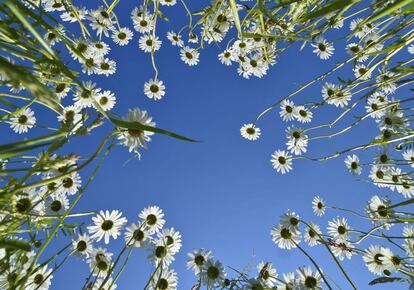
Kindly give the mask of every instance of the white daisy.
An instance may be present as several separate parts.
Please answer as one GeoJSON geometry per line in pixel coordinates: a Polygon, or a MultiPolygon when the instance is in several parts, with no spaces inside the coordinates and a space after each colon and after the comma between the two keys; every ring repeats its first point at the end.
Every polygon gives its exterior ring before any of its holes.
{"type": "Polygon", "coordinates": [[[286,133],[288,141],[286,142],[287,148],[292,153],[296,155],[300,155],[307,152],[308,138],[308,136],[304,134],[304,130],[300,128],[298,128],[294,126],[289,126],[286,130],[286,133]]]}
{"type": "Polygon", "coordinates": [[[65,194],[52,193],[54,194],[51,194],[47,201],[46,206],[46,208],[47,212],[53,215],[60,215],[64,213],[69,207],[69,201],[65,194]]]}
{"type": "Polygon", "coordinates": [[[356,64],[354,68],[353,69],[355,77],[359,80],[367,80],[371,78],[371,72],[367,67],[366,65],[362,64],[356,64]]]}
{"type": "Polygon", "coordinates": [[[369,176],[375,185],[381,188],[389,186],[388,185],[386,179],[387,174],[388,172],[388,168],[377,165],[373,165],[371,168],[369,176]]]}
{"type": "Polygon", "coordinates": [[[40,267],[33,273],[31,275],[28,280],[28,282],[26,285],[25,289],[30,290],[45,290],[49,289],[53,275],[51,275],[52,269],[48,269],[47,266],[43,266],[45,267],[40,267]]]}
{"type": "Polygon", "coordinates": [[[151,206],[142,210],[139,215],[139,218],[141,218],[147,227],[148,233],[152,234],[160,231],[163,227],[165,223],[163,210],[156,206],[151,206]]]}
{"type": "Polygon", "coordinates": [[[91,238],[85,233],[83,234],[78,234],[76,238],[77,239],[72,239],[72,248],[73,254],[79,257],[80,258],[89,258],[93,251],[93,246],[91,238]]]}
{"type": "Polygon", "coordinates": [[[384,72],[377,77],[376,82],[379,88],[383,90],[385,93],[389,94],[393,94],[397,88],[395,81],[396,81],[397,74],[394,73],[389,71],[385,71],[387,72],[384,72]]]}
{"type": "Polygon", "coordinates": [[[78,191],[81,186],[82,181],[80,176],[78,172],[74,172],[68,176],[63,178],[59,181],[59,187],[58,191],[64,194],[73,195],[75,195],[78,191]]]}
{"type": "Polygon", "coordinates": [[[97,70],[97,74],[108,76],[114,74],[116,71],[116,62],[107,58],[102,58],[97,65],[98,69],[97,70]]]}
{"type": "Polygon", "coordinates": [[[14,116],[10,118],[11,125],[10,126],[13,131],[19,134],[28,132],[28,129],[31,129],[36,123],[36,116],[35,118],[34,113],[30,108],[26,108],[14,116]]]}
{"type": "Polygon", "coordinates": [[[104,111],[109,111],[114,107],[116,103],[116,99],[115,95],[111,91],[107,90],[97,94],[95,97],[96,101],[101,107],[104,111]]]}
{"type": "Polygon", "coordinates": [[[85,108],[92,107],[93,105],[93,100],[96,96],[101,90],[100,88],[96,88],[96,83],[94,83],[90,81],[85,81],[87,82],[83,82],[83,88],[81,87],[77,88],[74,99],[75,105],[79,107],[80,108],[85,108]]]}
{"type": "Polygon", "coordinates": [[[178,277],[175,271],[171,269],[167,269],[165,270],[156,272],[152,281],[149,287],[150,290],[176,290],[177,288],[178,281],[178,277]]]}
{"type": "Polygon", "coordinates": [[[200,273],[202,267],[206,261],[213,258],[212,253],[211,251],[203,249],[196,249],[189,253],[188,254],[189,259],[187,262],[187,268],[193,270],[196,276],[200,273]]]}
{"type": "Polygon", "coordinates": [[[133,17],[132,15],[131,17],[133,21],[134,29],[140,33],[149,33],[153,30],[154,26],[153,15],[149,13],[148,12],[144,14],[142,12],[138,17],[135,13],[134,15],[135,8],[132,12],[133,17]]]}
{"type": "Polygon", "coordinates": [[[112,265],[112,258],[113,254],[107,251],[105,248],[99,247],[100,248],[93,249],[92,254],[91,252],[90,257],[87,262],[89,263],[90,269],[93,275],[104,278],[108,275],[110,270],[111,270],[112,265]]]}
{"type": "Polygon", "coordinates": [[[414,54],[414,44],[411,44],[407,49],[410,54],[414,54]]]}
{"type": "Polygon", "coordinates": [[[262,261],[258,264],[257,268],[258,274],[258,278],[260,282],[260,284],[266,287],[270,288],[274,286],[277,281],[277,279],[278,275],[276,270],[273,266],[271,262],[266,262],[266,263],[262,261]]]}
{"type": "Polygon", "coordinates": [[[366,61],[369,57],[369,56],[361,45],[357,43],[349,43],[348,45],[347,43],[346,49],[347,53],[354,57],[355,57],[358,62],[362,62],[366,61]]]}
{"type": "Polygon", "coordinates": [[[376,92],[367,98],[367,106],[365,106],[366,112],[373,118],[377,119],[382,117],[385,113],[385,108],[388,102],[388,98],[387,97],[384,93],[380,92],[376,92]]]}
{"type": "Polygon", "coordinates": [[[148,247],[148,251],[151,253],[148,256],[148,258],[154,265],[156,268],[161,263],[162,267],[165,268],[167,267],[175,260],[174,255],[175,254],[166,244],[164,239],[162,239],[152,240],[148,247]]]}
{"type": "Polygon", "coordinates": [[[324,38],[320,36],[315,39],[315,43],[311,44],[315,49],[312,51],[315,53],[323,60],[329,59],[332,55],[335,49],[334,49],[333,45],[324,39],[324,38]]]}
{"type": "Polygon", "coordinates": [[[218,57],[221,63],[227,66],[230,66],[232,63],[233,56],[232,55],[232,51],[230,50],[226,50],[224,51],[218,55],[218,57]]]}
{"type": "Polygon", "coordinates": [[[384,262],[385,255],[387,251],[387,249],[386,248],[375,245],[371,245],[368,249],[366,249],[362,257],[369,271],[377,275],[383,275],[383,271],[387,268],[384,262]]]}
{"type": "Polygon", "coordinates": [[[357,155],[353,154],[354,155],[348,155],[344,161],[349,172],[355,175],[360,175],[362,170],[362,166],[360,165],[360,161],[357,155]]]}
{"type": "Polygon", "coordinates": [[[151,238],[149,234],[146,229],[144,222],[140,221],[142,222],[133,223],[130,225],[126,227],[124,237],[125,241],[127,245],[133,245],[138,248],[141,247],[145,246],[150,238],[151,238]]]}
{"type": "Polygon", "coordinates": [[[126,217],[121,217],[123,213],[116,210],[109,212],[107,209],[106,212],[102,211],[94,217],[92,219],[94,224],[87,227],[92,239],[96,239],[99,242],[103,237],[105,244],[108,244],[110,237],[117,239],[118,235],[120,235],[120,231],[123,226],[127,221],[126,217]]]}
{"type": "Polygon", "coordinates": [[[174,46],[182,47],[184,45],[184,41],[182,40],[181,35],[172,31],[168,32],[167,33],[167,39],[170,40],[171,44],[174,46]]]}
{"type": "Polygon", "coordinates": [[[329,235],[335,239],[339,241],[347,240],[349,237],[349,233],[351,229],[348,224],[346,219],[344,218],[341,219],[339,218],[335,219],[332,219],[334,220],[328,222],[328,225],[327,230],[329,235]]]}
{"type": "Polygon", "coordinates": [[[160,0],[160,4],[166,6],[172,6],[176,4],[178,2],[175,0],[160,0]]]}
{"type": "Polygon", "coordinates": [[[197,65],[199,61],[199,54],[198,50],[186,46],[182,48],[181,47],[180,52],[181,60],[188,65],[191,66],[197,65]]]}
{"type": "Polygon", "coordinates": [[[181,236],[181,234],[173,228],[169,228],[167,229],[162,229],[159,233],[158,231],[157,236],[160,241],[164,241],[164,244],[168,247],[172,254],[178,253],[182,245],[181,236]]]}
{"type": "Polygon", "coordinates": [[[292,231],[298,231],[299,229],[299,225],[300,217],[295,212],[289,211],[288,211],[281,216],[281,220],[280,222],[282,225],[283,226],[288,228],[292,231]]]}
{"type": "Polygon", "coordinates": [[[306,232],[304,234],[304,239],[308,244],[311,247],[318,245],[320,242],[319,243],[320,238],[319,237],[322,233],[320,228],[317,224],[311,223],[309,227],[306,228],[306,232]]]}
{"type": "Polygon", "coordinates": [[[297,270],[298,276],[298,280],[299,280],[301,284],[303,289],[310,289],[315,290],[322,289],[321,284],[321,276],[319,272],[315,270],[315,273],[313,273],[311,267],[301,267],[297,270]]]}
{"type": "Polygon", "coordinates": [[[292,168],[292,157],[288,153],[283,150],[277,150],[272,154],[272,158],[271,161],[273,167],[277,172],[281,172],[283,174],[288,173],[292,168]]]}
{"type": "Polygon", "coordinates": [[[133,33],[129,28],[125,27],[124,27],[117,30],[113,31],[112,38],[115,43],[121,46],[123,46],[128,45],[129,41],[133,38],[133,33]]]}
{"type": "MultiPolygon", "coordinates": [[[[154,132],[142,130],[143,129],[128,129],[126,130],[121,130],[118,134],[118,138],[123,146],[128,147],[130,152],[135,151],[140,147],[147,148],[147,142],[152,141],[150,136],[154,135],[154,132]]],[[[126,121],[131,122],[137,122],[144,125],[148,126],[155,127],[156,123],[152,121],[152,119],[145,110],[141,110],[138,108],[133,108],[135,109],[130,109],[126,117],[122,118],[126,121]]]]}
{"type": "Polygon", "coordinates": [[[391,206],[391,202],[387,197],[381,198],[379,196],[375,195],[373,196],[372,196],[368,203],[368,204],[365,209],[367,213],[368,216],[374,224],[378,224],[381,222],[383,223],[388,221],[392,216],[393,214],[393,210],[387,207],[391,206]]]}
{"type": "Polygon", "coordinates": [[[336,241],[331,241],[329,244],[330,248],[335,256],[336,257],[342,262],[345,258],[350,259],[351,259],[353,254],[355,253],[354,250],[355,247],[349,242],[344,240],[340,240],[336,241]]]}
{"type": "Polygon", "coordinates": [[[147,53],[151,53],[153,51],[158,51],[161,47],[162,42],[157,35],[154,40],[150,34],[144,34],[146,35],[142,35],[139,39],[139,48],[145,52],[147,53]]]}
{"type": "Polygon", "coordinates": [[[91,290],[115,290],[117,287],[118,286],[114,283],[112,278],[108,278],[104,284],[105,278],[97,278],[93,285],[93,286],[91,290]]]}
{"type": "Polygon", "coordinates": [[[293,248],[296,248],[296,244],[300,243],[301,239],[301,235],[300,232],[290,230],[289,227],[284,226],[281,224],[279,224],[272,228],[271,233],[272,241],[280,248],[289,250],[293,248]]]}
{"type": "Polygon", "coordinates": [[[290,121],[297,117],[296,116],[297,110],[296,112],[295,106],[293,102],[289,100],[283,100],[281,103],[280,108],[279,116],[284,120],[282,121],[290,121]]]}
{"type": "Polygon", "coordinates": [[[13,200],[14,208],[16,212],[21,214],[28,213],[32,213],[37,215],[41,215],[44,214],[45,208],[44,202],[41,196],[39,191],[38,191],[34,188],[33,188],[26,191],[13,195],[13,200]]]}
{"type": "Polygon", "coordinates": [[[312,207],[315,214],[315,215],[320,216],[324,215],[326,207],[324,199],[318,196],[315,196],[313,199],[312,203],[312,207]]]}
{"type": "Polygon", "coordinates": [[[226,274],[224,270],[224,266],[223,265],[220,261],[216,260],[216,261],[210,258],[203,265],[200,274],[201,282],[209,288],[213,288],[216,286],[220,285],[221,281],[225,278],[226,274]]]}
{"type": "Polygon", "coordinates": [[[414,167],[414,151],[413,149],[409,149],[407,150],[402,153],[403,157],[411,167],[414,167]]]}
{"type": "Polygon", "coordinates": [[[241,127],[240,132],[242,137],[249,140],[256,140],[260,137],[261,133],[261,129],[256,127],[255,126],[254,124],[250,123],[249,124],[245,124],[241,127]]]}
{"type": "Polygon", "coordinates": [[[295,116],[298,121],[302,123],[307,123],[311,122],[313,116],[312,112],[308,110],[303,106],[296,106],[295,109],[295,116]]]}
{"type": "Polygon", "coordinates": [[[156,79],[155,80],[151,79],[147,82],[145,82],[144,87],[144,92],[147,97],[151,99],[158,100],[160,100],[165,94],[165,86],[163,83],[163,81],[156,79]]]}

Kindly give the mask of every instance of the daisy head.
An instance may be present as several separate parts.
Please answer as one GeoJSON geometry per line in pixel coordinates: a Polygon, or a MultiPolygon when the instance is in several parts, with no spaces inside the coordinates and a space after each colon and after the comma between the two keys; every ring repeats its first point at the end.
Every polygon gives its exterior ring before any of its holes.
{"type": "Polygon", "coordinates": [[[124,238],[127,245],[132,245],[137,248],[142,247],[146,245],[149,239],[151,239],[150,235],[146,229],[144,222],[140,221],[142,222],[133,223],[130,225],[126,227],[124,238]]]}
{"type": "Polygon", "coordinates": [[[29,108],[26,108],[22,110],[22,111],[10,118],[10,126],[13,130],[15,132],[19,134],[28,132],[28,129],[31,129],[36,123],[36,118],[33,111],[29,108]]]}
{"type": "Polygon", "coordinates": [[[208,288],[220,285],[221,281],[223,281],[226,275],[223,264],[219,261],[218,260],[208,259],[203,265],[200,273],[200,277],[203,284],[207,286],[208,288]]]}
{"type": "Polygon", "coordinates": [[[196,249],[189,253],[188,254],[189,260],[188,258],[187,264],[187,268],[193,270],[197,276],[200,272],[205,262],[210,259],[213,258],[212,253],[211,251],[203,249],[196,249]]]}
{"type": "Polygon", "coordinates": [[[110,237],[117,239],[118,235],[120,235],[120,231],[123,226],[127,221],[126,217],[121,217],[122,213],[117,210],[114,210],[110,212],[107,210],[105,212],[100,210],[99,214],[92,218],[93,224],[87,227],[92,239],[99,241],[103,238],[106,245],[107,243],[108,245],[110,237]]]}
{"type": "Polygon", "coordinates": [[[292,168],[292,156],[289,155],[286,151],[280,150],[276,150],[272,155],[272,157],[271,162],[273,167],[277,172],[281,172],[283,174],[288,173],[292,168]]]}
{"type": "Polygon", "coordinates": [[[160,231],[163,227],[165,223],[163,210],[156,206],[151,206],[144,209],[140,212],[139,216],[145,224],[147,229],[150,234],[155,233],[160,231]]]}
{"type": "Polygon", "coordinates": [[[73,254],[81,258],[89,258],[89,257],[93,251],[93,244],[91,239],[85,232],[84,234],[80,234],[76,237],[77,238],[72,240],[72,248],[73,254]]]}
{"type": "Polygon", "coordinates": [[[321,216],[325,214],[326,205],[324,199],[318,196],[316,196],[313,198],[312,205],[313,210],[316,216],[321,216]]]}
{"type": "Polygon", "coordinates": [[[147,97],[151,99],[158,100],[160,100],[165,94],[165,86],[163,83],[163,81],[156,79],[151,79],[147,82],[145,82],[144,87],[144,92],[147,97]]]}
{"type": "Polygon", "coordinates": [[[260,137],[261,133],[261,129],[254,126],[256,125],[250,123],[248,124],[244,124],[240,130],[241,136],[246,139],[251,140],[256,140],[260,137]]]}

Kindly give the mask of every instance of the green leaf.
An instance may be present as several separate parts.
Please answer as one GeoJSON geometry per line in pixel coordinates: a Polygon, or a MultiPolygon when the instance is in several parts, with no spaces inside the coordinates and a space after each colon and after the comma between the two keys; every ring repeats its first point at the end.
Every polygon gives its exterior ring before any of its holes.
{"type": "Polygon", "coordinates": [[[237,8],[236,1],[234,0],[229,0],[230,7],[232,12],[236,28],[237,28],[239,34],[240,36],[242,32],[241,27],[239,16],[237,8]]]}
{"type": "Polygon", "coordinates": [[[12,240],[0,240],[0,248],[16,250],[22,250],[27,251],[27,252],[31,250],[31,245],[27,242],[25,242],[20,240],[16,240],[10,239],[12,240]]]}
{"type": "Polygon", "coordinates": [[[371,23],[394,12],[411,3],[411,5],[413,0],[399,0],[387,6],[381,10],[374,14],[370,17],[365,20],[364,23],[371,23]]]}
{"type": "Polygon", "coordinates": [[[131,122],[120,120],[114,118],[110,118],[111,122],[115,124],[116,126],[129,129],[133,129],[149,131],[156,133],[162,134],[178,139],[190,142],[196,142],[198,141],[183,136],[166,130],[155,127],[144,125],[138,122],[131,122]]]}
{"type": "Polygon", "coordinates": [[[403,218],[397,217],[394,219],[400,222],[409,223],[414,223],[414,218],[403,218]]]}
{"type": "Polygon", "coordinates": [[[357,3],[361,1],[362,0],[336,0],[331,2],[327,2],[322,8],[313,12],[307,14],[303,17],[303,21],[312,20],[318,17],[324,16],[331,13],[344,8],[348,6],[352,6],[357,3]]]}
{"type": "Polygon", "coordinates": [[[380,277],[371,281],[371,282],[368,284],[372,286],[373,285],[385,283],[396,282],[403,282],[407,281],[403,278],[399,277],[380,277]]]}
{"type": "Polygon", "coordinates": [[[65,136],[66,132],[57,132],[52,134],[39,137],[19,142],[0,145],[0,152],[8,151],[12,149],[24,148],[25,147],[45,142],[50,141],[52,141],[60,137],[65,136]]]}
{"type": "Polygon", "coordinates": [[[394,208],[401,206],[410,205],[408,204],[413,204],[414,202],[414,198],[412,198],[408,200],[400,203],[398,203],[388,207],[389,209],[394,208]]]}
{"type": "Polygon", "coordinates": [[[51,142],[47,142],[49,143],[45,143],[34,145],[28,146],[3,152],[0,152],[0,158],[4,159],[6,158],[10,158],[20,154],[24,152],[39,148],[45,146],[52,144],[51,142]]]}

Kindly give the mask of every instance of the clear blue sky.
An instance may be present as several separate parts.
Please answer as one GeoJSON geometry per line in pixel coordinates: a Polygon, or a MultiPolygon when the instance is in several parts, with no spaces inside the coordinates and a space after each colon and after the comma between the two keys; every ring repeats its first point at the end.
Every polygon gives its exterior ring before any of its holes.
{"type": "MultiPolygon", "coordinates": [[[[131,222],[135,221],[141,209],[150,205],[159,205],[164,211],[168,226],[179,230],[183,236],[183,246],[172,266],[179,274],[179,289],[189,289],[197,280],[191,271],[186,270],[187,252],[200,247],[211,249],[216,257],[226,264],[241,270],[251,264],[252,274],[256,274],[256,265],[262,260],[273,262],[279,273],[295,270],[297,266],[311,264],[299,251],[280,250],[271,241],[270,230],[279,220],[279,216],[288,209],[298,212],[305,220],[318,222],[325,231],[327,220],[336,216],[337,212],[329,211],[324,218],[317,218],[312,214],[311,201],[316,194],[323,196],[331,204],[361,210],[372,194],[379,192],[374,186],[358,181],[347,173],[343,163],[344,157],[324,163],[301,161],[294,163],[294,169],[289,175],[279,175],[271,168],[270,157],[273,150],[285,148],[285,125],[278,116],[278,111],[268,114],[258,125],[264,133],[258,142],[250,142],[241,138],[239,128],[245,123],[251,122],[257,113],[297,87],[296,83],[304,83],[345,57],[341,46],[330,61],[321,62],[308,45],[302,52],[296,45],[286,53],[263,79],[246,80],[238,76],[235,67],[225,67],[219,63],[217,55],[220,51],[213,45],[202,51],[200,65],[190,68],[179,59],[178,49],[170,45],[165,35],[168,30],[184,23],[182,7],[164,8],[172,23],[161,23],[158,34],[164,43],[156,58],[161,76],[167,88],[167,95],[160,101],[149,100],[143,93],[143,83],[153,76],[149,55],[139,51],[137,34],[127,47],[120,48],[113,45],[113,50],[109,57],[117,61],[117,74],[111,77],[93,77],[100,87],[114,91],[117,97],[116,113],[125,114],[128,109],[137,106],[150,112],[159,127],[171,130],[202,141],[195,144],[179,141],[157,134],[146,150],[142,151],[142,160],[131,160],[124,164],[132,156],[125,147],[117,146],[110,155],[75,210],[120,209],[131,222]]],[[[129,264],[118,284],[119,289],[142,289],[150,273],[145,251],[139,250],[134,252],[129,264]]],[[[53,289],[79,289],[89,273],[88,265],[72,257],[53,280],[53,289]]],[[[309,147],[310,156],[319,156],[324,153],[332,153],[340,146],[360,144],[371,139],[363,134],[368,125],[339,139],[312,143],[309,147]]],[[[354,256],[353,260],[344,262],[344,266],[360,289],[368,289],[367,283],[376,277],[368,273],[360,257],[354,256]]],[[[317,248],[310,251],[317,258],[325,271],[345,289],[350,289],[323,249],[317,248]]],[[[67,150],[87,154],[110,127],[101,127],[91,137],[72,141],[67,150]]],[[[132,28],[129,13],[138,2],[122,0],[117,8],[121,23],[132,28]]],[[[320,98],[321,82],[302,95],[309,98],[320,98]]],[[[339,110],[331,109],[314,119],[321,121],[331,119],[328,114],[339,110]]],[[[123,240],[119,239],[109,247],[110,252],[120,248],[123,240]]],[[[90,168],[81,174],[85,182],[90,168]]],[[[397,285],[384,287],[380,289],[398,289],[397,285]]],[[[358,223],[351,218],[351,226],[358,227],[358,223]]]]}

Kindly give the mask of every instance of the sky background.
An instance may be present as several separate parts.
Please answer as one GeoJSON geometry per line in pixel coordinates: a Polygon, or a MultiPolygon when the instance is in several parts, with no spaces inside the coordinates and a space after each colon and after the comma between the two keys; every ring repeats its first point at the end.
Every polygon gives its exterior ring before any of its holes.
{"type": "MultiPolygon", "coordinates": [[[[240,137],[239,129],[245,123],[249,123],[266,107],[297,88],[297,83],[304,83],[325,71],[338,61],[345,59],[344,47],[336,47],[336,55],[330,60],[321,62],[308,45],[302,52],[297,45],[290,48],[264,78],[247,80],[237,76],[236,67],[224,67],[216,56],[223,49],[213,45],[201,51],[200,65],[190,68],[179,59],[179,49],[171,46],[166,38],[166,32],[185,23],[182,6],[163,10],[172,21],[160,25],[158,34],[164,43],[156,57],[160,75],[167,88],[167,93],[161,101],[150,100],[143,93],[143,83],[153,76],[149,55],[139,50],[137,32],[130,45],[121,48],[111,44],[113,50],[109,57],[117,61],[117,73],[110,77],[93,77],[100,87],[111,90],[117,97],[116,113],[125,115],[129,108],[138,107],[148,111],[158,126],[201,141],[197,143],[188,143],[157,134],[146,150],[142,150],[142,160],[132,159],[126,148],[118,146],[111,152],[84,196],[77,206],[76,211],[120,209],[131,223],[137,221],[139,212],[147,206],[158,205],[164,210],[167,227],[173,227],[182,233],[183,246],[172,266],[179,274],[179,289],[190,289],[197,279],[186,267],[187,253],[197,247],[211,249],[215,257],[227,265],[241,270],[250,268],[252,276],[256,274],[256,265],[261,261],[272,261],[279,273],[293,271],[299,266],[311,264],[298,250],[289,251],[278,249],[271,239],[270,230],[288,208],[298,213],[304,220],[318,222],[325,231],[327,220],[337,216],[340,212],[330,211],[321,219],[313,215],[311,203],[315,194],[324,197],[330,204],[361,211],[370,196],[380,192],[374,186],[360,181],[348,174],[343,162],[345,156],[325,162],[295,161],[292,172],[286,175],[277,174],[270,164],[271,155],[275,149],[284,149],[286,124],[281,121],[276,110],[265,116],[258,124],[262,131],[262,137],[254,143],[240,137]]],[[[309,156],[320,156],[333,153],[337,150],[369,141],[374,135],[365,133],[374,126],[371,121],[337,139],[312,142],[309,146],[309,156]]],[[[134,252],[126,269],[118,282],[118,289],[142,289],[150,274],[149,264],[146,260],[147,252],[140,249],[134,252]]],[[[87,264],[72,257],[62,271],[56,272],[52,289],[79,289],[90,272],[87,264]]],[[[346,261],[342,264],[359,289],[368,289],[367,283],[376,277],[368,272],[360,257],[355,256],[351,261],[346,261]]],[[[98,140],[109,130],[110,126],[102,126],[91,137],[74,139],[65,150],[82,153],[85,158],[97,145],[98,140]]],[[[344,289],[350,289],[325,250],[318,246],[310,250],[311,255],[316,257],[322,268],[344,289]]],[[[133,28],[128,14],[139,2],[122,0],[116,10],[122,24],[133,28]]],[[[341,111],[335,108],[318,111],[315,116],[315,123],[331,120],[341,111]]],[[[320,99],[320,82],[301,95],[302,100],[320,99]]],[[[122,246],[123,238],[110,244],[108,249],[115,252],[122,246]]],[[[350,218],[351,226],[367,229],[369,225],[350,218]]],[[[11,140],[15,138],[7,127],[1,130],[11,140]]],[[[81,174],[85,183],[92,166],[81,174]]],[[[402,289],[395,286],[375,287],[383,289],[402,289]]],[[[54,247],[58,248],[59,242],[55,242],[54,247]]],[[[230,276],[235,273],[228,269],[230,276]]]]}

